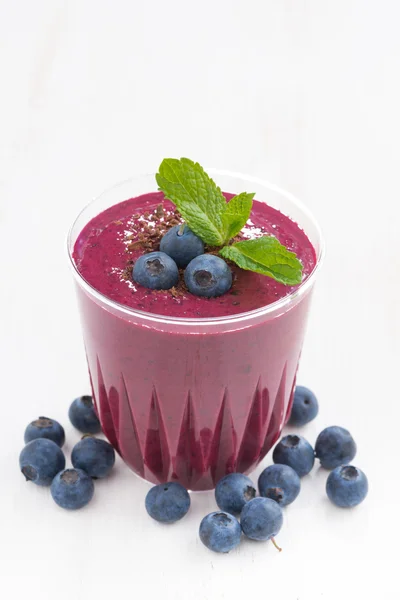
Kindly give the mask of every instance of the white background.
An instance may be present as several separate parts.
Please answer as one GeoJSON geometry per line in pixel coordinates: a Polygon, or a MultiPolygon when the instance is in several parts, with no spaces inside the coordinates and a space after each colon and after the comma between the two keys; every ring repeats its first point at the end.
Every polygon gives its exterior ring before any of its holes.
{"type": "Polygon", "coordinates": [[[326,600],[360,598],[398,599],[399,474],[398,409],[400,254],[399,250],[400,4],[397,0],[203,0],[199,1],[71,0],[0,0],[0,265],[1,387],[0,582],[2,598],[65,599],[147,598],[182,599],[278,598],[282,600],[326,600]],[[97,483],[94,502],[76,514],[61,510],[52,502],[49,491],[24,482],[17,465],[26,423],[43,413],[65,424],[68,454],[79,436],[68,424],[67,411],[71,399],[89,390],[74,293],[63,244],[68,226],[81,206],[108,186],[131,175],[155,170],[163,157],[184,155],[216,167],[238,170],[273,181],[301,197],[319,219],[326,237],[327,259],[316,290],[299,380],[314,389],[320,400],[320,417],[303,431],[312,444],[321,428],[334,423],[350,428],[360,448],[354,463],[364,469],[370,479],[370,493],[364,504],[349,512],[331,507],[324,493],[326,473],[317,468],[304,480],[300,498],[285,511],[285,523],[278,540],[284,550],[280,555],[270,544],[245,542],[229,555],[215,555],[202,546],[196,533],[202,516],[215,508],[212,492],[193,496],[191,513],[175,526],[163,527],[147,518],[143,503],[148,486],[134,476],[119,459],[111,479],[97,483]]]}

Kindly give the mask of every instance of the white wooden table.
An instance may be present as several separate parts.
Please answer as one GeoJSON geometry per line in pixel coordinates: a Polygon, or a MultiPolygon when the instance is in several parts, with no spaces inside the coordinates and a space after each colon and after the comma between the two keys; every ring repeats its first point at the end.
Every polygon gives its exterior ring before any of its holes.
{"type": "Polygon", "coordinates": [[[0,112],[1,392],[0,581],[2,596],[11,600],[29,596],[32,600],[151,598],[203,600],[258,597],[285,600],[328,600],[362,598],[398,599],[399,474],[398,420],[400,415],[397,378],[400,355],[399,147],[400,129],[400,38],[398,32],[400,5],[396,0],[237,0],[212,2],[113,0],[0,0],[0,112]],[[229,556],[211,554],[199,542],[197,531],[201,517],[215,507],[212,492],[195,495],[190,515],[173,527],[160,527],[144,511],[145,483],[137,479],[120,460],[111,479],[97,483],[93,505],[70,515],[52,503],[48,490],[25,484],[17,468],[25,424],[43,413],[66,424],[68,453],[79,437],[67,423],[67,408],[72,398],[89,390],[74,294],[63,244],[69,224],[83,204],[106,187],[133,174],[155,170],[163,157],[184,155],[213,166],[246,172],[271,180],[299,195],[317,215],[325,232],[328,254],[316,293],[299,378],[317,392],[321,405],[320,417],[303,431],[312,444],[321,428],[334,423],[350,428],[360,447],[355,463],[368,473],[371,490],[365,503],[352,512],[332,508],[324,494],[326,473],[317,469],[303,481],[301,496],[288,510],[279,542],[285,550],[279,555],[271,545],[245,542],[229,556]]]}

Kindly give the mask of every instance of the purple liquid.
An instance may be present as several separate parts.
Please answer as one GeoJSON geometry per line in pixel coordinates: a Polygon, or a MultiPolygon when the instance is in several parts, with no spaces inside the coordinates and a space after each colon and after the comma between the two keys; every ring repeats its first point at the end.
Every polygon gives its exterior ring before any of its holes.
{"type": "MultiPolygon", "coordinates": [[[[234,471],[249,472],[263,458],[279,436],[290,408],[311,294],[306,294],[282,314],[224,325],[196,326],[162,324],[107,309],[78,287],[85,344],[93,392],[104,431],[111,442],[134,471],[152,482],[177,480],[192,490],[211,489],[224,474],[234,471]]],[[[175,317],[202,318],[232,315],[249,311],[273,303],[295,289],[276,283],[271,278],[234,268],[236,278],[231,292],[219,298],[207,299],[186,294],[176,299],[169,292],[152,292],[120,277],[128,259],[135,259],[143,250],[126,253],[125,232],[139,229],[143,221],[131,217],[136,213],[152,212],[162,200],[162,193],[153,193],[117,204],[92,219],[79,235],[74,248],[74,259],[82,276],[90,285],[115,302],[150,313],[175,317]]],[[[311,273],[316,263],[315,251],[303,231],[292,221],[271,207],[255,201],[246,235],[250,237],[271,233],[297,254],[304,267],[304,278],[311,273]]],[[[169,201],[163,201],[164,208],[173,209],[169,201]]]]}
{"type": "MultiPolygon", "coordinates": [[[[74,259],[82,276],[95,288],[114,301],[127,306],[155,314],[178,317],[199,318],[226,316],[250,311],[276,301],[292,292],[296,288],[277,283],[268,277],[233,267],[236,278],[230,292],[221,297],[209,299],[187,294],[182,298],[173,298],[169,292],[155,292],[120,278],[129,258],[135,260],[144,250],[137,250],[128,254],[126,250],[129,243],[135,241],[136,237],[124,242],[124,232],[139,232],[144,222],[151,223],[150,218],[131,218],[136,214],[143,215],[146,211],[152,214],[163,199],[163,193],[156,192],[125,201],[108,209],[90,221],[81,233],[75,245],[74,259]]],[[[292,221],[278,211],[262,203],[254,201],[251,219],[252,224],[246,227],[246,237],[258,237],[262,235],[273,234],[289,249],[297,254],[304,267],[304,278],[310,274],[316,263],[315,251],[303,231],[292,221]]],[[[167,200],[162,203],[166,209],[173,210],[173,205],[167,200]]]]}

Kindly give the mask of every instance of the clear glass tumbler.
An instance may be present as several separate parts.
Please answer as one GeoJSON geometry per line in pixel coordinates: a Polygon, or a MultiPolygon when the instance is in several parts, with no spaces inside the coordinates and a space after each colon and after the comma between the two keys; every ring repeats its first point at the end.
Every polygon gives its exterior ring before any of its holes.
{"type": "Polygon", "coordinates": [[[250,312],[221,318],[168,318],[132,309],[108,299],[84,280],[77,269],[72,256],[75,242],[84,226],[96,215],[116,203],[157,189],[153,174],[126,181],[110,189],[94,200],[79,214],[69,233],[68,252],[75,280],[92,391],[104,433],[125,461],[137,474],[154,483],[176,480],[192,491],[211,489],[222,476],[233,471],[250,472],[276,442],[289,415],[313,288],[323,255],[323,243],[318,225],[306,208],[290,194],[268,183],[255,178],[209,169],[210,173],[222,190],[236,194],[251,189],[257,200],[266,202],[294,220],[306,232],[316,251],[317,263],[313,272],[293,293],[274,303],[250,312]]]}

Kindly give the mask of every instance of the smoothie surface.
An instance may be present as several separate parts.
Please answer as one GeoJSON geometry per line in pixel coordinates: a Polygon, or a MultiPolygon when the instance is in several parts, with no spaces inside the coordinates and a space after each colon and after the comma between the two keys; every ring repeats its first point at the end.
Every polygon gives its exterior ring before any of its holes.
{"type": "MultiPolygon", "coordinates": [[[[162,192],[152,192],[114,205],[96,216],[86,225],[77,238],[73,252],[74,261],[83,278],[93,287],[109,299],[131,308],[159,315],[186,318],[205,318],[226,316],[247,312],[270,304],[290,294],[297,286],[286,286],[266,276],[243,270],[232,264],[233,284],[229,292],[217,298],[205,298],[192,295],[181,285],[168,291],[156,291],[147,289],[133,282],[131,274],[133,263],[142,254],[158,249],[158,232],[181,221],[173,204],[165,199],[162,192]]],[[[316,265],[316,253],[309,239],[296,223],[267,204],[254,200],[250,218],[243,230],[243,239],[272,234],[290,250],[296,253],[303,266],[303,281],[310,275],[316,265]]],[[[233,195],[225,194],[228,199],[233,195]]]]}

